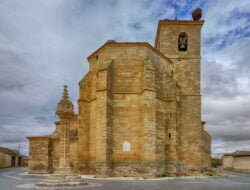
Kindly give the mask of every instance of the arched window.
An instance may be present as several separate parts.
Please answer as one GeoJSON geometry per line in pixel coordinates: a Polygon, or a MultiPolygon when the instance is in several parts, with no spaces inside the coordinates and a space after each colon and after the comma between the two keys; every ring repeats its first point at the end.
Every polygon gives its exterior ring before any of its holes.
{"type": "Polygon", "coordinates": [[[184,32],[183,32],[179,34],[178,41],[178,50],[181,51],[187,51],[188,41],[188,37],[186,33],[184,32]]]}
{"type": "Polygon", "coordinates": [[[123,152],[129,152],[130,150],[130,143],[128,141],[124,141],[123,144],[123,152]]]}

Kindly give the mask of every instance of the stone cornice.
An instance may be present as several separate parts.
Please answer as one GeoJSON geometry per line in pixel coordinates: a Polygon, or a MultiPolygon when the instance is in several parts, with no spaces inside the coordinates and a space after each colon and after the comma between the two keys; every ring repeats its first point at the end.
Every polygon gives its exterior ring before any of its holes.
{"type": "Polygon", "coordinates": [[[37,140],[35,139],[43,140],[50,139],[50,136],[32,136],[28,137],[25,137],[29,140],[37,140]]]}
{"type": "Polygon", "coordinates": [[[147,42],[108,42],[104,44],[89,56],[87,58],[89,62],[90,60],[93,56],[94,56],[101,50],[109,46],[114,47],[134,47],[138,46],[145,47],[151,50],[162,58],[164,59],[171,64],[172,64],[172,61],[159,51],[152,46],[147,42]]]}
{"type": "MultiPolygon", "coordinates": [[[[155,92],[157,91],[154,89],[144,88],[146,89],[140,90],[142,91],[126,92],[110,91],[111,90],[103,89],[97,90],[97,92],[106,91],[110,92],[112,94],[141,94],[146,91],[150,91],[155,92]]],[[[174,99],[167,99],[163,97],[157,96],[156,97],[156,98],[165,102],[173,101],[177,101],[174,99]]],[[[94,98],[86,100],[87,99],[83,100],[84,99],[78,99],[78,103],[81,102],[91,102],[97,99],[96,98],[95,96],[94,98]]],[[[185,96],[190,96],[188,95],[187,95],[185,96]]]]}
{"type": "Polygon", "coordinates": [[[201,96],[203,95],[197,94],[178,94],[175,96],[201,96]]]}
{"type": "Polygon", "coordinates": [[[203,20],[193,21],[195,20],[170,20],[167,19],[163,20],[159,20],[158,25],[159,27],[159,23],[161,26],[162,24],[167,25],[203,25],[205,21],[203,20]]]}

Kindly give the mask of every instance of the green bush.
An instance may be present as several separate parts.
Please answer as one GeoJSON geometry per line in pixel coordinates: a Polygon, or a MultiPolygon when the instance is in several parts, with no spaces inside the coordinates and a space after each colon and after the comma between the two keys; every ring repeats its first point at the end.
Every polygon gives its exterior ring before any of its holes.
{"type": "Polygon", "coordinates": [[[157,177],[171,177],[171,174],[167,172],[165,172],[163,173],[156,176],[157,177]]]}
{"type": "Polygon", "coordinates": [[[221,166],[222,164],[219,162],[212,162],[212,164],[211,164],[213,168],[216,168],[221,166]]]}

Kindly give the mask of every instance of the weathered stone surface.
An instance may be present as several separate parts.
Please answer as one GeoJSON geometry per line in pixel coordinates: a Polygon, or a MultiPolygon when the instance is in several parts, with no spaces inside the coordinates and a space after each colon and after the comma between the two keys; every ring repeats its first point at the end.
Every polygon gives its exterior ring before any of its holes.
{"type": "Polygon", "coordinates": [[[51,141],[50,137],[46,136],[42,137],[28,137],[30,143],[29,150],[29,159],[28,163],[29,169],[29,173],[50,173],[52,169],[51,166],[51,141]]]}
{"type": "Polygon", "coordinates": [[[68,99],[68,95],[67,86],[64,86],[64,90],[62,99],[60,101],[57,106],[56,114],[59,116],[60,120],[59,125],[60,123],[59,137],[60,135],[59,142],[59,166],[55,173],[49,176],[49,177],[42,181],[37,184],[39,186],[44,186],[48,187],[53,186],[78,186],[83,185],[88,183],[85,180],[81,179],[81,177],[72,171],[70,164],[70,130],[71,119],[74,117],[74,111],[72,102],[68,99]]]}
{"type": "MultiPolygon", "coordinates": [[[[154,176],[166,174],[177,175],[197,173],[210,168],[211,138],[208,133],[204,131],[204,123],[201,123],[200,65],[200,32],[203,21],[175,21],[165,20],[159,22],[155,48],[147,43],[122,43],[109,41],[88,57],[89,65],[89,71],[79,83],[79,94],[78,107],[79,113],[70,120],[70,132],[73,136],[70,140],[70,161],[74,170],[87,174],[94,174],[98,176],[154,176]],[[178,51],[178,35],[184,32],[188,38],[187,51],[178,51]]],[[[51,136],[52,142],[52,164],[46,164],[54,169],[58,167],[58,135],[57,131],[51,136]]],[[[36,142],[31,140],[31,148],[36,142]]],[[[31,155],[37,150],[31,149],[31,155]]],[[[61,128],[61,121],[57,127],[61,128]]]]}
{"type": "Polygon", "coordinates": [[[202,145],[201,147],[202,153],[202,162],[203,170],[209,170],[211,167],[212,160],[211,157],[211,143],[208,142],[211,142],[211,136],[204,130],[204,126],[206,122],[202,121],[202,143],[201,141],[202,145]]]}
{"type": "Polygon", "coordinates": [[[177,86],[176,90],[177,108],[178,127],[177,131],[178,135],[178,160],[180,164],[179,172],[186,174],[193,170],[201,171],[206,168],[210,168],[211,160],[210,162],[211,137],[205,132],[201,122],[201,106],[200,83],[200,31],[204,21],[177,21],[165,20],[159,22],[155,46],[160,51],[173,62],[173,78],[176,82],[177,86]],[[177,37],[184,32],[188,37],[187,51],[178,51],[177,37]]]}

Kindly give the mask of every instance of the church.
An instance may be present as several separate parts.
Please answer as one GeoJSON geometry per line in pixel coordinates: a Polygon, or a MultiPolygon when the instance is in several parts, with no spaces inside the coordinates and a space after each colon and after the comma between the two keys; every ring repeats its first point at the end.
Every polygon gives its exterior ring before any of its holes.
{"type": "MultiPolygon", "coordinates": [[[[193,16],[193,20],[159,20],[154,47],[146,42],[120,42],[109,40],[87,58],[89,63],[89,70],[79,83],[78,113],[74,113],[69,122],[69,149],[70,167],[76,172],[98,176],[140,176],[153,177],[170,175],[174,176],[183,175],[191,175],[203,172],[210,169],[211,161],[211,137],[204,129],[205,122],[201,120],[201,101],[200,82],[201,60],[201,29],[204,23],[199,16],[193,16]]],[[[60,130],[61,120],[55,122],[56,129],[52,134],[45,136],[27,137],[29,141],[29,173],[52,173],[58,169],[60,144],[60,130]]]]}

